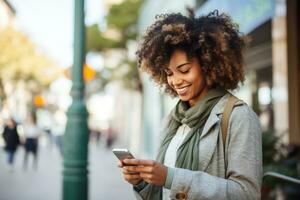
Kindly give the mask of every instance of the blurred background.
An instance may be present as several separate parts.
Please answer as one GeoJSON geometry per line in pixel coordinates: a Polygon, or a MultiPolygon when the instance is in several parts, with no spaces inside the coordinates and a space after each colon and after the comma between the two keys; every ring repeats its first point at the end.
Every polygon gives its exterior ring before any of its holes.
{"type": "MultiPolygon", "coordinates": [[[[164,95],[148,76],[139,72],[136,66],[135,53],[138,39],[155,19],[155,15],[170,12],[180,12],[186,15],[188,7],[194,9],[197,15],[205,14],[216,9],[229,14],[240,27],[240,31],[248,36],[250,42],[245,54],[246,81],[234,93],[250,105],[259,116],[263,130],[264,172],[273,171],[300,179],[300,154],[299,150],[300,140],[300,57],[299,52],[300,2],[296,0],[153,0],[85,0],[86,52],[83,74],[85,85],[85,100],[88,112],[89,142],[89,199],[134,199],[131,188],[122,178],[121,172],[117,166],[117,160],[111,152],[112,147],[127,148],[137,157],[155,159],[160,138],[159,131],[164,118],[175,104],[177,100],[164,95]]],[[[0,161],[0,200],[60,199],[62,187],[62,140],[67,120],[66,112],[71,103],[70,89],[72,85],[71,76],[71,68],[73,64],[74,0],[0,0],[0,161]],[[7,140],[11,145],[7,150],[7,140]]],[[[263,199],[300,199],[300,186],[280,179],[269,177],[263,181],[263,199]]]]}

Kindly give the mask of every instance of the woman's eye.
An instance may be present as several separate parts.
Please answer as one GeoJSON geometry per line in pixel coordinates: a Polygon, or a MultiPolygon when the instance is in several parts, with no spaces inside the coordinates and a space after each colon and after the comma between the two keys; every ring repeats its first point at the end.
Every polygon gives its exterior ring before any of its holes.
{"type": "Polygon", "coordinates": [[[189,69],[185,70],[183,70],[180,72],[184,74],[189,72],[189,69]]]}

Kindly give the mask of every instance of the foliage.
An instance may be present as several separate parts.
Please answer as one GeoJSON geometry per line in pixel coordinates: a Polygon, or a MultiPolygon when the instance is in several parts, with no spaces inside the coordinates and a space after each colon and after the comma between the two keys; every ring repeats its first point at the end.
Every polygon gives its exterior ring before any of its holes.
{"type": "MultiPolygon", "coordinates": [[[[263,161],[263,169],[264,173],[267,172],[275,172],[289,176],[293,177],[297,177],[296,168],[292,165],[290,163],[294,164],[293,159],[289,154],[289,146],[286,145],[282,143],[281,137],[277,136],[276,137],[275,131],[271,130],[264,132],[262,134],[263,161]]],[[[278,185],[282,185],[283,181],[269,177],[264,180],[264,185],[269,187],[274,188],[278,185]]]]}
{"type": "Polygon", "coordinates": [[[137,35],[137,25],[139,10],[142,4],[142,0],[126,0],[119,4],[113,5],[110,9],[107,19],[108,27],[114,28],[120,31],[124,43],[120,43],[120,48],[122,44],[123,46],[125,49],[126,41],[132,39],[136,39],[137,35]]]}
{"type": "Polygon", "coordinates": [[[87,38],[86,47],[87,51],[102,51],[106,49],[113,48],[115,48],[119,46],[118,41],[111,39],[108,38],[104,36],[103,32],[100,32],[97,24],[95,24],[88,27],[87,26],[86,32],[87,38]]]}
{"type": "MultiPolygon", "coordinates": [[[[128,49],[127,45],[129,40],[136,40],[138,32],[137,28],[137,24],[139,13],[140,8],[143,2],[142,0],[125,0],[120,3],[112,5],[110,8],[106,17],[107,27],[105,30],[100,30],[99,26],[96,24],[87,27],[87,43],[86,48],[87,52],[92,51],[103,53],[106,51],[110,51],[113,49],[117,51],[122,51],[126,53],[128,49]]],[[[100,72],[98,78],[105,84],[112,80],[117,79],[121,79],[125,87],[131,89],[140,90],[140,80],[138,72],[136,65],[136,62],[129,59],[127,55],[122,59],[121,59],[117,68],[110,70],[112,74],[109,78],[100,76],[104,73],[100,72]],[[119,76],[121,71],[126,71],[126,73],[119,76]]]]}
{"type": "Polygon", "coordinates": [[[277,153],[276,145],[279,141],[279,137],[275,135],[273,131],[269,130],[270,131],[263,132],[262,135],[262,140],[263,158],[263,164],[266,165],[270,164],[270,163],[274,162],[274,158],[278,152],[277,153]]]}
{"type": "Polygon", "coordinates": [[[37,48],[28,38],[26,35],[12,27],[9,26],[4,29],[1,29],[0,34],[1,35],[0,40],[0,78],[2,93],[2,98],[5,98],[5,95],[3,91],[3,85],[5,81],[9,81],[13,82],[18,80],[33,81],[41,87],[47,86],[59,72],[58,68],[56,68],[54,63],[41,52],[37,48]]]}

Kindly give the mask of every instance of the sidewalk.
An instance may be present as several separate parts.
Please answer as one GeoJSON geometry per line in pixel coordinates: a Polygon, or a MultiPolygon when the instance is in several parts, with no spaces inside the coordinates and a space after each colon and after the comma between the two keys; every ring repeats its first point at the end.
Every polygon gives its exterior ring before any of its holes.
{"type": "MultiPolygon", "coordinates": [[[[38,167],[36,171],[31,168],[30,161],[26,171],[23,170],[22,165],[24,152],[22,146],[17,152],[16,157],[15,168],[13,172],[7,171],[5,163],[6,155],[2,148],[0,151],[0,200],[61,200],[62,176],[62,160],[58,151],[54,145],[53,148],[45,147],[40,147],[38,167]]],[[[126,200],[130,200],[134,199],[131,187],[122,178],[121,170],[117,166],[117,161],[111,151],[105,149],[101,146],[90,145],[89,160],[89,200],[96,200],[103,199],[116,200],[121,199],[126,200]]]]}

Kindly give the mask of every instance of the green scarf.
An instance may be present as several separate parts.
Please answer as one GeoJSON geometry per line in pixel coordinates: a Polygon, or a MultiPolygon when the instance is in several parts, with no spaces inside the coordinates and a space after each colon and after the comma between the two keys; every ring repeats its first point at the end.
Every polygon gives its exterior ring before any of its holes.
{"type": "MultiPolygon", "coordinates": [[[[199,143],[201,134],[205,124],[213,108],[217,103],[227,92],[226,90],[218,89],[210,89],[205,97],[192,107],[189,107],[188,102],[179,101],[176,106],[171,113],[171,119],[166,130],[166,135],[160,147],[158,155],[156,161],[163,164],[166,151],[172,139],[181,125],[184,124],[188,125],[191,129],[181,145],[177,151],[177,157],[175,165],[178,168],[190,169],[195,171],[198,170],[199,164],[199,143]]],[[[157,186],[149,184],[148,185],[149,193],[148,191],[146,200],[162,200],[162,187],[157,186]]]]}

